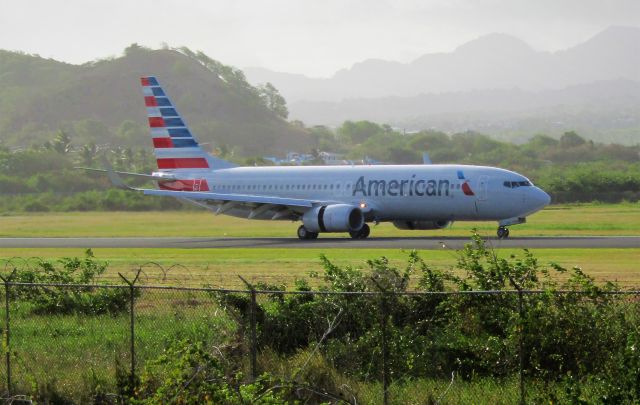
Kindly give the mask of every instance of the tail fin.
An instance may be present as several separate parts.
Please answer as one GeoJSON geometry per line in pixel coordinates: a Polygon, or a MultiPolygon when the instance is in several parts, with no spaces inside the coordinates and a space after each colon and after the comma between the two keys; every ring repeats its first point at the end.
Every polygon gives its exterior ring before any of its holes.
{"type": "Polygon", "coordinates": [[[151,76],[141,78],[145,103],[158,167],[161,171],[181,169],[195,170],[200,169],[218,169],[236,167],[232,163],[212,156],[201,148],[184,121],[166,94],[156,78],[151,76]]]}

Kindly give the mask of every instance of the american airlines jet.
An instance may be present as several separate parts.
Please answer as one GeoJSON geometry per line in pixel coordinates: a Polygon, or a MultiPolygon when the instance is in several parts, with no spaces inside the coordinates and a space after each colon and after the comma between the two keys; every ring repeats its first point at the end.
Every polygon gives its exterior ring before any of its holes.
{"type": "MultiPolygon", "coordinates": [[[[296,233],[300,239],[316,239],[320,233],[347,232],[355,239],[366,239],[371,232],[368,223],[391,222],[400,229],[424,230],[445,228],[454,221],[498,221],[498,238],[506,238],[509,234],[508,226],[524,223],[527,217],[550,203],[549,195],[518,173],[493,167],[447,164],[352,166],[240,167],[210,155],[203,150],[155,77],[143,77],[141,80],[158,170],[151,175],[138,175],[158,182],[159,189],[134,189],[148,195],[173,197],[189,201],[220,214],[252,219],[302,221],[296,233]]],[[[108,170],[111,180],[118,186],[128,189],[113,170],[108,170]]]]}

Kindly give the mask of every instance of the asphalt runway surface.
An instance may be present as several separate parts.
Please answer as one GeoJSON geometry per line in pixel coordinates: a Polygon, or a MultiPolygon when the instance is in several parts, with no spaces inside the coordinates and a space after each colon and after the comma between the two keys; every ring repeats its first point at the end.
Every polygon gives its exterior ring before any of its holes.
{"type": "MultiPolygon", "coordinates": [[[[0,238],[0,248],[195,248],[208,249],[231,248],[342,248],[369,249],[383,248],[400,249],[460,249],[469,242],[469,238],[447,237],[406,237],[396,238],[374,237],[364,240],[355,240],[348,238],[321,237],[312,241],[303,241],[296,238],[215,238],[193,237],[173,237],[145,238],[126,237],[122,238],[0,238]]],[[[578,236],[574,237],[513,237],[506,239],[486,238],[488,245],[496,248],[640,248],[640,236],[578,236]]]]}

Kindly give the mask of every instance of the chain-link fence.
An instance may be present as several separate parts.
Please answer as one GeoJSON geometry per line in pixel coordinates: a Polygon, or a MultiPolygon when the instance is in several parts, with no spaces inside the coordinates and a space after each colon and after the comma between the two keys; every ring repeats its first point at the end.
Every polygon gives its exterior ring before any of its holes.
{"type": "Polygon", "coordinates": [[[296,291],[258,290],[247,282],[245,289],[180,288],[141,286],[126,278],[124,285],[79,285],[14,283],[6,280],[2,292],[3,357],[0,372],[6,398],[66,399],[75,402],[119,403],[133,397],[144,397],[171,378],[181,381],[165,402],[177,402],[181,390],[188,394],[201,373],[210,376],[212,364],[222,370],[215,381],[234,381],[238,397],[254,395],[254,399],[271,392],[313,403],[516,403],[571,400],[572,396],[594,398],[617,391],[623,401],[638,394],[640,356],[640,291],[524,291],[392,292],[342,292],[306,289],[299,285],[296,291]],[[261,380],[259,392],[250,394],[236,387],[261,380]],[[181,370],[178,374],[168,368],[171,363],[181,370]]]}

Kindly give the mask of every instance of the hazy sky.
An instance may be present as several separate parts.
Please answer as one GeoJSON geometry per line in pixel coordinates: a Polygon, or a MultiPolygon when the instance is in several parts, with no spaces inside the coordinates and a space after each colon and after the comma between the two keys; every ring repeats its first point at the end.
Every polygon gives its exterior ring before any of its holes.
{"type": "Polygon", "coordinates": [[[82,63],[95,59],[121,54],[124,48],[134,42],[157,49],[163,42],[173,46],[186,46],[194,50],[201,50],[213,58],[236,67],[261,66],[275,70],[317,76],[329,76],[337,70],[369,58],[377,58],[407,62],[425,53],[452,50],[463,43],[488,33],[498,32],[511,34],[524,40],[538,50],[559,50],[583,41],[610,25],[627,25],[640,26],[640,0],[312,0],[181,0],[0,0],[0,49],[19,50],[73,63],[82,63]]]}

